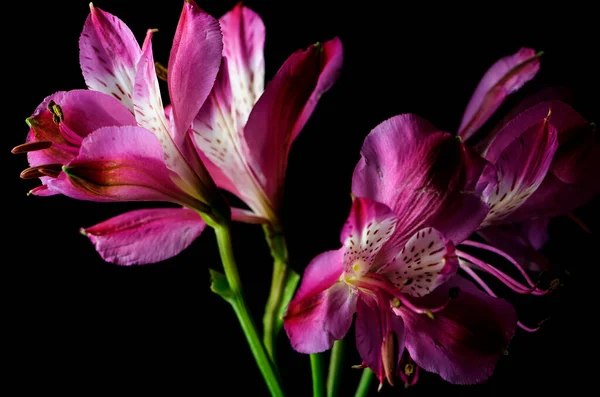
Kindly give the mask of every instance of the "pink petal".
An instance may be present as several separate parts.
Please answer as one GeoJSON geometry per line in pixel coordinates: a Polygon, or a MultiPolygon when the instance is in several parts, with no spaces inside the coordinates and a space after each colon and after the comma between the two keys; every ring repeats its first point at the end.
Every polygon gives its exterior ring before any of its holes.
{"type": "Polygon", "coordinates": [[[210,92],[218,72],[222,56],[222,37],[218,21],[200,9],[193,0],[187,0],[184,5],[176,31],[168,65],[168,86],[173,110],[174,138],[178,146],[182,143],[191,124],[210,92]]]}
{"type": "Polygon", "coordinates": [[[446,301],[450,287],[460,287],[459,297],[452,300],[444,310],[435,314],[434,320],[423,314],[418,314],[409,310],[399,310],[406,328],[406,346],[413,360],[426,371],[437,373],[446,381],[457,384],[472,384],[482,382],[492,374],[497,361],[502,356],[514,333],[518,317],[513,307],[506,301],[492,297],[480,291],[470,282],[457,276],[428,296],[430,304],[435,305],[434,298],[446,301]]]}
{"type": "MultiPolygon", "coordinates": [[[[483,193],[483,197],[489,205],[490,211],[482,225],[482,227],[500,223],[531,196],[540,185],[546,176],[554,155],[558,146],[556,130],[547,116],[541,120],[531,120],[529,126],[519,134],[517,138],[502,151],[496,150],[494,143],[485,154],[486,158],[497,167],[498,183],[491,184],[483,193]]],[[[506,125],[506,129],[522,128],[526,126],[518,119],[506,125]]]]}
{"type": "Polygon", "coordinates": [[[480,199],[476,187],[485,167],[481,161],[475,161],[469,149],[451,134],[439,132],[425,120],[415,115],[399,115],[381,123],[366,138],[361,151],[362,157],[354,171],[352,189],[356,196],[370,198],[389,206],[399,219],[394,236],[381,254],[383,263],[389,263],[415,233],[424,227],[434,227],[450,240],[458,243],[477,229],[488,211],[487,206],[480,199]]]}
{"type": "Polygon", "coordinates": [[[382,354],[382,346],[384,339],[384,334],[389,334],[383,324],[390,319],[391,325],[391,336],[396,338],[395,342],[398,350],[395,364],[396,368],[404,351],[405,328],[402,318],[393,314],[383,312],[387,310],[391,312],[389,307],[379,308],[377,301],[369,295],[361,294],[356,306],[356,339],[357,349],[361,358],[367,367],[371,369],[377,376],[381,384],[386,376],[382,354]]]}
{"type": "Polygon", "coordinates": [[[479,230],[478,234],[482,237],[490,244],[503,251],[516,260],[519,264],[528,269],[533,271],[537,271],[549,268],[549,261],[545,256],[538,252],[545,244],[548,239],[548,234],[547,229],[549,218],[538,218],[523,223],[511,224],[489,227],[479,230]]]}
{"type": "Polygon", "coordinates": [[[342,62],[342,46],[340,40],[336,38],[321,45],[314,45],[303,51],[299,51],[290,56],[267,86],[265,91],[253,108],[244,131],[244,155],[267,197],[276,209],[280,201],[287,163],[288,154],[292,143],[312,113],[321,95],[331,87],[337,78],[342,62]]]}
{"type": "MultiPolygon", "coordinates": [[[[553,159],[550,170],[552,174],[565,183],[579,185],[595,194],[600,193],[600,179],[598,178],[597,171],[600,167],[600,134],[595,126],[585,123],[586,124],[566,129],[558,129],[558,134],[559,146],[553,159]]],[[[553,124],[555,119],[551,119],[553,124]]]]}
{"type": "Polygon", "coordinates": [[[233,111],[235,104],[228,68],[228,60],[224,58],[212,91],[194,121],[191,135],[198,150],[203,163],[218,186],[233,193],[240,198],[257,214],[268,219],[273,219],[272,206],[268,200],[250,168],[242,151],[241,134],[243,126],[233,111]],[[222,109],[231,109],[231,112],[226,112],[222,109]]]}
{"type": "Polygon", "coordinates": [[[223,56],[227,58],[227,65],[235,100],[232,104],[240,125],[245,124],[252,108],[264,90],[264,73],[265,67],[263,54],[265,37],[265,28],[260,16],[250,9],[239,3],[219,20],[223,34],[223,56]]]}
{"type": "Polygon", "coordinates": [[[406,245],[393,261],[377,272],[387,276],[395,287],[412,296],[419,297],[426,295],[455,275],[459,265],[452,242],[448,240],[438,231],[430,227],[419,231],[409,239],[406,245]]]}
{"type": "Polygon", "coordinates": [[[138,63],[135,83],[134,102],[134,113],[139,125],[154,133],[163,147],[165,162],[168,168],[173,172],[172,177],[175,183],[190,194],[194,195],[198,184],[198,175],[203,175],[201,165],[193,162],[195,158],[189,155],[185,157],[186,152],[184,145],[188,144],[186,140],[181,141],[178,148],[169,132],[155,68],[151,42],[154,31],[148,30],[142,49],[142,54],[138,63]],[[196,165],[198,172],[193,169],[190,163],[196,165]]]}
{"type": "Polygon", "coordinates": [[[82,231],[92,242],[98,252],[105,261],[122,265],[130,265],[154,263],[162,261],[177,255],[191,244],[202,232],[206,225],[198,213],[192,210],[181,208],[161,208],[159,209],[148,209],[132,211],[112,218],[82,231]]]}
{"type": "Polygon", "coordinates": [[[231,210],[231,216],[232,220],[249,224],[265,224],[269,222],[266,219],[258,216],[251,211],[241,209],[233,207],[231,210]]]}
{"type": "Polygon", "coordinates": [[[181,190],[172,182],[165,164],[163,151],[159,142],[151,132],[140,127],[106,127],[95,131],[84,139],[78,157],[65,167],[59,178],[48,182],[49,188],[74,198],[95,201],[168,201],[198,209],[199,203],[181,190]]]}
{"type": "Polygon", "coordinates": [[[89,89],[102,92],[112,96],[123,103],[127,108],[133,111],[133,103],[132,99],[136,65],[140,55],[140,48],[133,34],[126,24],[114,16],[90,4],[90,14],[86,21],[79,41],[80,53],[80,63],[85,80],[89,89]]]}
{"type": "Polygon", "coordinates": [[[344,247],[344,269],[346,273],[353,274],[357,277],[361,277],[370,270],[376,256],[394,232],[397,220],[391,210],[386,206],[369,199],[361,198],[353,198],[352,208],[348,218],[342,230],[340,239],[344,247]]]}
{"type": "Polygon", "coordinates": [[[109,126],[128,125],[136,125],[135,120],[130,112],[116,100],[102,93],[85,90],[75,90],[66,92],[58,92],[47,97],[36,109],[28,121],[31,126],[27,142],[44,141],[51,141],[53,146],[44,150],[29,152],[28,157],[31,166],[35,166],[53,163],[66,164],[76,156],[83,138],[98,128],[109,126]],[[57,123],[53,113],[48,109],[51,103],[58,105],[64,118],[57,123]]]}
{"type": "Polygon", "coordinates": [[[342,270],[342,251],[328,251],[318,256],[309,264],[304,273],[301,284],[294,298],[290,303],[284,319],[284,327],[294,349],[302,353],[315,353],[327,350],[332,346],[334,341],[343,338],[350,328],[356,307],[357,292],[351,292],[349,285],[339,281],[342,270]]]}
{"type": "Polygon", "coordinates": [[[476,89],[467,106],[460,125],[459,134],[465,140],[474,134],[491,116],[500,106],[508,95],[520,89],[523,85],[534,77],[539,69],[539,55],[533,49],[521,48],[517,53],[500,59],[486,72],[476,89]]]}

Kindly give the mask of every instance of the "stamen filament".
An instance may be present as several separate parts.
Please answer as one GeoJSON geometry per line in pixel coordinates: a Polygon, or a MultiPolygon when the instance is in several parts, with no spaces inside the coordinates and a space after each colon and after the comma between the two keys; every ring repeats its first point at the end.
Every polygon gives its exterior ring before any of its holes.
{"type": "Polygon", "coordinates": [[[482,243],[470,240],[466,240],[461,243],[463,245],[471,246],[492,252],[500,256],[501,256],[507,260],[516,267],[526,280],[528,284],[532,287],[536,285],[531,279],[524,269],[516,260],[506,253],[492,246],[482,243]]]}
{"type": "MultiPolygon", "coordinates": [[[[549,291],[540,290],[535,286],[529,287],[525,286],[491,265],[476,258],[462,251],[456,250],[456,255],[463,259],[465,259],[475,265],[495,276],[499,280],[514,291],[521,294],[546,295],[549,291]]],[[[461,266],[461,268],[465,268],[465,266],[461,266]]]]}

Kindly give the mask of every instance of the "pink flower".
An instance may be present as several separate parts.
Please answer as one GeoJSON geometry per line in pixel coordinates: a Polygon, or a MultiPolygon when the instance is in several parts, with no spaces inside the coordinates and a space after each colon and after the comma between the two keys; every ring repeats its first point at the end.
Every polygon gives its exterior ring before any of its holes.
{"type": "MultiPolygon", "coordinates": [[[[204,229],[205,223],[199,212],[211,217],[228,216],[228,208],[198,156],[188,134],[189,127],[210,93],[221,63],[222,51],[222,35],[217,21],[199,9],[193,1],[185,1],[169,59],[170,71],[168,85],[172,103],[170,122],[166,119],[158,86],[151,46],[153,31],[149,30],[141,50],[127,26],[114,16],[92,6],[80,40],[80,62],[89,91],[60,92],[47,98],[27,121],[31,127],[27,145],[14,148],[15,152],[27,152],[31,168],[23,172],[22,177],[40,177],[43,185],[31,192],[37,195],[63,194],[78,199],[97,201],[162,201],[175,203],[187,208],[157,209],[130,212],[85,230],[104,259],[126,265],[160,261],[176,254],[189,245],[204,229]]],[[[243,211],[234,211],[234,216],[245,215],[243,211]]]]}
{"type": "Polygon", "coordinates": [[[282,194],[288,156],[291,146],[312,113],[319,99],[335,82],[342,64],[342,46],[340,40],[335,38],[322,44],[314,44],[304,51],[297,51],[288,58],[264,89],[264,62],[263,51],[265,36],[265,28],[259,16],[251,10],[239,4],[220,19],[223,35],[223,63],[211,95],[195,119],[192,129],[192,136],[202,159],[218,186],[231,192],[243,200],[257,216],[264,218],[274,225],[278,224],[277,213],[282,194]]]}
{"type": "Polygon", "coordinates": [[[450,134],[439,131],[426,121],[414,115],[401,115],[387,120],[374,129],[366,139],[353,178],[354,199],[350,215],[341,235],[343,248],[318,255],[307,267],[301,285],[286,314],[284,325],[293,347],[300,352],[313,353],[330,349],[334,340],[342,338],[348,331],[355,311],[357,347],[365,365],[375,371],[381,383],[385,377],[392,384],[396,374],[406,369],[399,365],[405,346],[416,364],[454,383],[477,383],[487,378],[513,335],[518,320],[511,304],[482,293],[469,282],[455,275],[459,265],[454,246],[475,231],[488,212],[479,195],[490,178],[489,166],[450,134]]]}

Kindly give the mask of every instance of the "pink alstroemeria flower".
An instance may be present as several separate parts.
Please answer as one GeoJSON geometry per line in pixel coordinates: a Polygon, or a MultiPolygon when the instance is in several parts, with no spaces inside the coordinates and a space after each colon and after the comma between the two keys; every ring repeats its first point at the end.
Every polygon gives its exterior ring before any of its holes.
{"type": "MultiPolygon", "coordinates": [[[[105,260],[125,265],[156,262],[175,255],[190,244],[204,230],[205,224],[199,212],[212,216],[228,216],[228,208],[198,156],[188,133],[194,119],[210,93],[221,63],[222,53],[222,38],[218,21],[199,9],[193,1],[185,1],[170,55],[168,87],[171,99],[170,122],[166,120],[159,89],[151,47],[153,31],[149,30],[141,50],[127,26],[116,17],[92,6],[80,40],[80,62],[89,91],[79,90],[54,94],[46,99],[27,121],[31,127],[27,144],[15,148],[12,152],[27,152],[31,167],[23,172],[22,177],[40,177],[44,185],[31,191],[37,195],[63,194],[78,199],[97,201],[164,201],[178,204],[186,208],[153,209],[130,212],[84,230],[105,260]]],[[[234,211],[233,215],[247,217],[244,211],[234,211]]]]}
{"type": "Polygon", "coordinates": [[[192,128],[192,136],[202,159],[218,186],[231,192],[244,201],[256,216],[266,219],[273,227],[278,227],[277,211],[281,200],[288,156],[292,143],[304,126],[317,104],[319,99],[336,81],[342,65],[343,52],[340,39],[335,38],[322,44],[316,44],[303,51],[297,51],[286,60],[274,77],[264,88],[264,75],[265,71],[263,51],[265,36],[265,28],[260,17],[250,9],[239,4],[220,19],[224,42],[223,63],[212,92],[204,106],[195,119],[192,128]]]}
{"type": "Polygon", "coordinates": [[[308,354],[328,350],[335,340],[344,337],[356,312],[356,335],[358,350],[365,364],[376,373],[381,383],[385,377],[392,384],[395,375],[406,370],[406,358],[401,362],[405,345],[414,363],[454,383],[477,383],[487,378],[512,337],[517,323],[516,313],[509,303],[487,295],[456,274],[459,265],[454,246],[475,231],[487,213],[487,207],[480,197],[481,190],[489,181],[491,172],[486,163],[451,134],[439,131],[426,121],[414,115],[400,115],[387,120],[374,129],[366,139],[361,152],[362,157],[355,170],[352,189],[355,196],[350,215],[341,235],[342,248],[318,255],[306,268],[299,290],[289,306],[283,323],[294,349],[308,354]]]}

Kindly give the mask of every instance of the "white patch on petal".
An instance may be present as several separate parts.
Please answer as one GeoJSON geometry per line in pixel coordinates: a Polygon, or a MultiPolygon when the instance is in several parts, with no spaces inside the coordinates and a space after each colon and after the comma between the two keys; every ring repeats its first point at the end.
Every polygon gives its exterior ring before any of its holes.
{"type": "Polygon", "coordinates": [[[361,231],[354,230],[350,236],[346,238],[344,245],[346,249],[344,253],[344,268],[347,277],[360,277],[367,273],[371,267],[376,256],[384,245],[390,238],[394,232],[397,219],[393,217],[384,219],[379,222],[373,220],[366,225],[361,231]]]}
{"type": "Polygon", "coordinates": [[[454,252],[454,246],[445,240],[441,233],[432,228],[424,228],[411,237],[402,250],[391,263],[381,268],[378,272],[387,276],[395,287],[412,296],[421,297],[432,291],[454,274],[458,266],[458,262],[454,252]]]}

